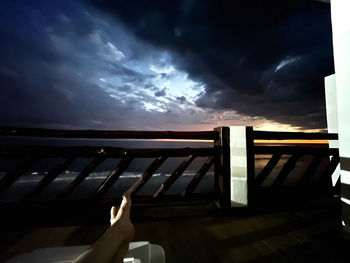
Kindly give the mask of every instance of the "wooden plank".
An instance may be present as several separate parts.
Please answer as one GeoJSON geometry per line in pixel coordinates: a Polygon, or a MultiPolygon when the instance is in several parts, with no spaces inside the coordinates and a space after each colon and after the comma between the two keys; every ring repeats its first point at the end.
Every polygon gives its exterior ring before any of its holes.
{"type": "Polygon", "coordinates": [[[317,154],[319,155],[315,155],[308,166],[303,174],[300,178],[297,184],[297,186],[302,187],[308,187],[310,183],[310,181],[312,177],[315,173],[325,155],[317,154]]]}
{"type": "Polygon", "coordinates": [[[30,128],[4,127],[0,127],[0,136],[19,136],[42,137],[70,138],[84,138],[107,139],[179,139],[212,140],[216,139],[219,135],[214,131],[143,131],[121,130],[60,130],[52,129],[30,128]]]}
{"type": "Polygon", "coordinates": [[[91,195],[90,199],[94,199],[96,200],[102,198],[104,194],[108,191],[119,178],[121,174],[125,171],[133,160],[133,158],[128,157],[130,156],[124,156],[126,157],[122,158],[115,168],[111,171],[107,177],[99,186],[95,192],[91,195]]]}
{"type": "Polygon", "coordinates": [[[155,198],[157,198],[163,195],[178,178],[182,175],[185,170],[195,158],[195,156],[191,155],[190,155],[181,163],[171,175],[157,190],[153,196],[155,198]]]}
{"type": "MultiPolygon", "coordinates": [[[[152,195],[141,195],[137,194],[132,197],[133,204],[143,206],[143,205],[148,206],[158,206],[162,204],[164,204],[170,206],[169,202],[173,204],[170,205],[176,205],[176,204],[185,206],[190,204],[190,201],[196,201],[202,203],[206,203],[214,201],[216,196],[215,193],[211,192],[206,192],[204,193],[193,193],[188,197],[187,198],[179,194],[172,194],[160,196],[159,198],[155,200],[152,195]]],[[[116,203],[114,198],[114,200],[111,200],[111,203],[116,203]]]]}
{"type": "Polygon", "coordinates": [[[247,165],[247,188],[248,194],[247,192],[248,204],[249,206],[253,205],[255,200],[255,165],[254,144],[254,137],[253,133],[254,133],[253,127],[247,126],[246,129],[246,145],[247,165]]]}
{"type": "Polygon", "coordinates": [[[253,135],[254,139],[275,140],[285,140],[289,139],[308,140],[338,140],[338,134],[334,133],[314,133],[294,132],[279,132],[259,131],[253,131],[253,135]]]}
{"type": "Polygon", "coordinates": [[[260,186],[265,180],[277,164],[279,161],[282,155],[283,154],[277,153],[279,154],[273,154],[272,156],[266,165],[262,170],[257,176],[255,179],[255,182],[256,186],[260,186]]]}
{"type": "Polygon", "coordinates": [[[225,209],[229,208],[231,204],[230,189],[230,156],[229,158],[230,152],[230,132],[229,127],[219,127],[214,130],[219,131],[220,137],[219,135],[220,139],[216,140],[214,146],[215,150],[219,150],[218,154],[219,154],[218,160],[217,167],[216,171],[219,172],[218,177],[218,186],[220,193],[220,204],[221,208],[225,209]]]}
{"type": "MultiPolygon", "coordinates": [[[[296,210],[298,214],[305,211],[312,212],[312,215],[306,215],[295,220],[295,209],[282,214],[274,212],[256,215],[252,213],[244,214],[240,213],[229,216],[218,216],[215,212],[209,213],[205,216],[180,216],[198,208],[191,206],[167,209],[152,210],[147,218],[140,217],[143,213],[132,213],[136,230],[134,240],[149,240],[153,243],[161,245],[165,250],[167,262],[269,262],[347,262],[346,257],[349,246],[349,242],[339,237],[341,230],[340,218],[338,206],[328,202],[326,207],[324,202],[317,207],[296,210]],[[277,243],[270,239],[282,235],[289,239],[292,235],[302,243],[292,248],[272,251],[270,247],[264,246],[260,243],[273,245],[277,243]],[[180,240],[186,240],[186,242],[175,242],[180,240]],[[162,220],[162,216],[170,218],[162,220]],[[257,242],[262,245],[257,247],[257,242]]],[[[107,227],[105,219],[101,219],[98,224],[81,224],[70,226],[58,227],[50,222],[45,222],[45,228],[37,228],[27,232],[4,253],[9,256],[0,262],[4,262],[9,257],[30,251],[40,247],[53,247],[91,244],[104,233],[107,227]]],[[[1,236],[2,241],[7,239],[18,231],[18,226],[12,228],[7,227],[1,236]]],[[[101,218],[106,217],[102,212],[101,218]]]]}
{"type": "Polygon", "coordinates": [[[327,185],[327,183],[331,181],[331,177],[334,172],[340,161],[340,159],[339,154],[335,154],[337,155],[333,155],[331,159],[325,169],[320,178],[322,184],[327,185]]]}
{"type": "Polygon", "coordinates": [[[154,173],[162,164],[167,158],[166,156],[162,156],[157,158],[156,158],[145,171],[140,179],[139,179],[129,188],[125,194],[128,195],[135,195],[144,184],[151,178],[154,173]]]}
{"type": "Polygon", "coordinates": [[[214,157],[212,156],[210,157],[207,158],[207,159],[199,170],[191,181],[187,186],[182,194],[183,196],[188,197],[190,196],[197,186],[202,179],[208,171],[214,162],[214,157]]]}
{"type": "Polygon", "coordinates": [[[14,168],[7,172],[0,182],[0,194],[1,194],[7,190],[19,177],[33,166],[38,160],[36,157],[27,157],[23,159],[14,167],[14,168]]]}
{"type": "MultiPolygon", "coordinates": [[[[215,140],[214,141],[213,146],[215,150],[216,154],[214,154],[214,191],[216,195],[216,201],[220,201],[221,197],[221,192],[219,184],[220,177],[221,171],[221,165],[220,160],[221,154],[221,140],[220,136],[215,140]]],[[[214,131],[218,132],[220,134],[221,129],[219,128],[214,128],[214,131]]]]}
{"type": "Polygon", "coordinates": [[[86,146],[74,147],[68,146],[70,147],[52,146],[0,146],[0,156],[10,158],[19,158],[27,156],[31,156],[35,155],[39,158],[56,157],[66,157],[77,156],[89,158],[90,157],[96,157],[105,151],[105,149],[112,154],[122,155],[125,149],[114,147],[94,147],[86,146]]]}
{"type": "Polygon", "coordinates": [[[51,170],[48,174],[44,176],[37,186],[36,186],[34,190],[29,193],[22,198],[22,202],[27,202],[31,201],[36,197],[61,173],[75,160],[74,156],[69,158],[63,159],[60,163],[51,170]]]}
{"type": "Polygon", "coordinates": [[[22,147],[0,146],[0,156],[10,158],[17,158],[34,155],[42,158],[47,157],[68,157],[72,156],[90,158],[96,157],[103,153],[108,158],[120,158],[126,155],[136,158],[147,158],[163,156],[172,157],[185,157],[191,155],[198,157],[202,157],[214,155],[217,151],[213,148],[191,148],[187,147],[183,148],[135,148],[131,149],[114,147],[92,147],[88,146],[78,147],[47,147],[43,146],[29,147],[22,147]]]}
{"type": "Polygon", "coordinates": [[[289,174],[294,168],[296,163],[298,160],[302,155],[300,154],[293,154],[285,164],[276,178],[272,185],[273,188],[283,185],[283,183],[289,174]]]}
{"type": "Polygon", "coordinates": [[[106,156],[102,155],[100,155],[91,161],[81,172],[62,192],[57,196],[56,200],[63,200],[71,193],[76,189],[79,184],[83,182],[85,178],[103,162],[106,158],[106,156]]]}
{"type": "MultiPolygon", "coordinates": [[[[5,127],[0,127],[0,136],[19,136],[42,137],[74,138],[117,139],[117,138],[124,139],[185,139],[214,140],[218,138],[219,134],[215,131],[141,131],[119,130],[61,130],[51,129],[29,128],[5,127]]],[[[291,139],[316,140],[338,140],[338,134],[332,133],[314,133],[292,132],[277,132],[257,131],[253,131],[253,135],[254,139],[278,140],[291,139]]]]}
{"type": "Polygon", "coordinates": [[[338,149],[333,149],[325,147],[314,147],[294,146],[254,146],[254,154],[302,154],[306,155],[308,154],[313,155],[320,154],[329,155],[333,155],[338,153],[338,149]]]}
{"type": "Polygon", "coordinates": [[[186,157],[190,155],[197,156],[195,157],[200,157],[211,156],[215,154],[215,149],[211,148],[191,148],[185,147],[187,148],[171,148],[165,149],[161,148],[147,149],[128,149],[127,152],[130,156],[137,158],[158,157],[164,156],[167,157],[186,157]]]}

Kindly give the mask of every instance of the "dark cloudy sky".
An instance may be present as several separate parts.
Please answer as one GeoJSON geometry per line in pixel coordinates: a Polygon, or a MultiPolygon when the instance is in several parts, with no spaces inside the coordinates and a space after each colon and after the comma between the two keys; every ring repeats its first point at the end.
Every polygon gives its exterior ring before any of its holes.
{"type": "Polygon", "coordinates": [[[169,1],[134,0],[29,1],[2,0],[0,4],[0,126],[9,126],[61,128],[124,129],[159,129],[188,130],[209,129],[221,125],[249,125],[270,130],[287,129],[321,129],[326,128],[323,77],[334,73],[332,53],[330,10],[329,4],[309,0],[277,1],[225,1],[193,0],[169,1]]]}

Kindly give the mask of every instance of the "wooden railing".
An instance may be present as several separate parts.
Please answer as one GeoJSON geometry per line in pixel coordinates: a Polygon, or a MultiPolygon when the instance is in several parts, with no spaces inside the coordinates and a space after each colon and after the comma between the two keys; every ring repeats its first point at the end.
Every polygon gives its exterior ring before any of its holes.
{"type": "MultiPolygon", "coordinates": [[[[4,144],[0,147],[0,158],[17,160],[17,164],[11,169],[7,171],[0,181],[0,197],[24,174],[43,158],[61,158],[59,162],[48,172],[32,190],[24,195],[21,202],[35,202],[43,191],[78,158],[87,158],[91,160],[68,185],[55,197],[55,201],[62,203],[69,201],[71,195],[101,163],[107,159],[115,159],[115,166],[85,201],[90,202],[96,202],[113,203],[118,196],[108,199],[106,194],[118,181],[133,161],[139,158],[152,158],[153,160],[138,179],[129,188],[127,192],[132,195],[135,202],[145,203],[164,202],[187,202],[192,200],[217,201],[223,209],[231,207],[232,201],[231,194],[234,190],[232,177],[236,175],[235,169],[231,162],[233,157],[232,142],[236,135],[232,134],[229,127],[223,127],[217,128],[212,131],[181,132],[167,131],[99,131],[87,130],[81,131],[69,130],[36,129],[5,127],[0,129],[0,137],[5,138],[9,137],[62,138],[125,139],[143,139],[151,141],[157,139],[206,140],[213,142],[212,147],[202,148],[125,148],[105,146],[16,146],[4,144]],[[182,161],[159,186],[156,191],[141,195],[140,191],[167,159],[173,157],[181,157],[182,161]],[[195,159],[203,156],[205,160],[190,181],[179,194],[167,194],[168,190],[182,176],[184,172],[195,159]],[[196,188],[206,175],[209,169],[214,166],[213,191],[204,193],[194,193],[196,188]]],[[[336,140],[338,134],[253,131],[252,127],[242,127],[245,131],[244,145],[245,151],[245,156],[239,156],[246,158],[246,190],[249,202],[253,203],[266,181],[282,158],[287,160],[268,189],[281,189],[298,162],[305,155],[311,156],[311,160],[298,181],[293,187],[301,189],[310,189],[312,179],[321,163],[327,161],[327,165],[318,179],[329,185],[330,178],[339,162],[338,150],[315,146],[287,146],[276,144],[265,146],[254,143],[255,140],[286,140],[290,139],[307,140],[336,140]],[[255,171],[255,159],[256,155],[267,155],[271,156],[264,168],[257,175],[255,171]]]]}
{"type": "MultiPolygon", "coordinates": [[[[103,162],[108,158],[115,159],[117,164],[87,199],[88,202],[112,202],[116,200],[106,200],[105,195],[112,187],[135,159],[140,158],[154,158],[151,163],[138,179],[127,191],[133,198],[134,202],[182,201],[199,200],[208,200],[215,201],[219,196],[213,186],[213,192],[205,193],[193,193],[199,183],[213,165],[216,151],[213,147],[209,148],[131,148],[79,146],[75,147],[49,146],[16,146],[2,145],[0,149],[0,159],[13,159],[18,160],[17,164],[3,176],[0,182],[0,195],[7,191],[17,180],[40,160],[44,158],[62,158],[59,162],[47,173],[33,189],[22,197],[22,202],[32,202],[61,174],[78,158],[87,158],[91,160],[70,183],[56,196],[55,201],[62,202],[69,201],[69,197],[86,178],[103,162]],[[173,157],[182,157],[183,161],[158,188],[156,192],[146,195],[137,195],[140,189],[150,180],[152,176],[167,159],[173,157]],[[184,172],[189,165],[198,157],[206,157],[205,161],[188,184],[180,194],[166,195],[167,191],[184,172]]],[[[213,131],[205,132],[179,132],[157,131],[95,131],[89,130],[77,131],[19,128],[6,127],[0,129],[0,136],[13,136],[63,138],[123,139],[166,139],[213,140],[219,135],[213,131]]]]}
{"type": "Polygon", "coordinates": [[[332,149],[328,148],[328,145],[317,145],[311,146],[306,143],[315,140],[338,140],[338,134],[310,133],[275,132],[255,131],[253,133],[253,140],[302,140],[307,146],[300,144],[296,146],[284,146],[278,145],[262,146],[254,145],[254,154],[267,154],[272,156],[264,168],[255,177],[255,186],[261,186],[262,184],[267,178],[280,160],[283,155],[288,156],[288,160],[285,163],[273,182],[271,186],[275,188],[283,185],[291,171],[295,168],[296,164],[302,157],[307,155],[312,156],[312,158],[304,172],[300,177],[296,186],[310,186],[310,181],[321,163],[325,158],[327,161],[327,165],[319,179],[320,180],[330,180],[331,176],[339,163],[339,153],[338,149],[332,149]]]}
{"type": "Polygon", "coordinates": [[[52,129],[30,128],[2,127],[0,127],[0,136],[14,136],[37,137],[74,138],[107,139],[176,139],[199,140],[214,140],[218,138],[218,133],[214,131],[155,131],[111,130],[58,130],[52,129]]]}
{"type": "Polygon", "coordinates": [[[238,206],[251,206],[257,203],[267,205],[263,198],[270,196],[271,198],[268,202],[273,200],[278,202],[284,196],[293,199],[298,195],[302,199],[312,194],[321,195],[332,195],[335,189],[332,185],[331,176],[339,163],[339,156],[338,149],[330,149],[325,141],[323,144],[311,143],[317,140],[338,140],[338,134],[291,132],[276,132],[254,131],[252,127],[221,127],[216,129],[220,135],[220,139],[216,141],[216,145],[220,150],[220,158],[218,168],[220,170],[219,185],[221,196],[221,205],[226,208],[238,206]],[[285,183],[295,168],[298,162],[303,156],[308,156],[309,161],[299,176],[299,180],[295,183],[291,184],[285,183]],[[258,173],[256,165],[260,154],[269,159],[262,169],[258,173]],[[320,175],[320,165],[325,166],[320,175]],[[286,140],[298,140],[288,144],[286,140]],[[242,186],[237,190],[237,184],[242,186]],[[280,170],[276,169],[278,164],[280,170]],[[270,182],[266,185],[264,182],[270,182]],[[318,177],[314,176],[318,173],[318,177]]]}

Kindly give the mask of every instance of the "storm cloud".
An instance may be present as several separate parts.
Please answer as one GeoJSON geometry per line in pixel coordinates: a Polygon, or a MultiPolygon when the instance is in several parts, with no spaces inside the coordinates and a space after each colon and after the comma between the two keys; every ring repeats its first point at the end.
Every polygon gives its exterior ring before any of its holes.
{"type": "Polygon", "coordinates": [[[325,129],[325,111],[323,77],[334,72],[333,65],[329,4],[313,1],[225,1],[193,0],[171,1],[99,1],[87,0],[54,2],[30,1],[3,1],[0,10],[0,40],[2,44],[0,50],[0,119],[1,125],[62,128],[128,129],[209,129],[219,125],[248,125],[261,126],[265,123],[274,123],[302,129],[325,129]]]}
{"type": "Polygon", "coordinates": [[[323,77],[334,72],[332,54],[331,29],[329,5],[314,1],[201,1],[197,0],[169,1],[91,1],[87,1],[104,12],[112,15],[137,37],[160,48],[170,50],[174,57],[174,62],[177,67],[189,73],[192,79],[205,83],[206,91],[196,102],[199,107],[210,109],[231,109],[248,116],[262,116],[268,119],[304,128],[325,128],[325,118],[323,77]]]}

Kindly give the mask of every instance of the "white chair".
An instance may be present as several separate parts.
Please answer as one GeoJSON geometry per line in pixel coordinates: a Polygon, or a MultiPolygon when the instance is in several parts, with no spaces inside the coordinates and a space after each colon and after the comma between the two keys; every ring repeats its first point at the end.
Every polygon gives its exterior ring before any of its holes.
{"type": "MultiPolygon", "coordinates": [[[[28,253],[22,254],[9,259],[6,263],[70,263],[88,248],[90,246],[72,246],[70,247],[63,247],[43,248],[37,249],[28,253]]],[[[138,242],[131,242],[129,245],[129,251],[124,259],[124,263],[165,263],[165,255],[164,250],[160,245],[151,244],[147,241],[142,241],[138,242]]]]}

